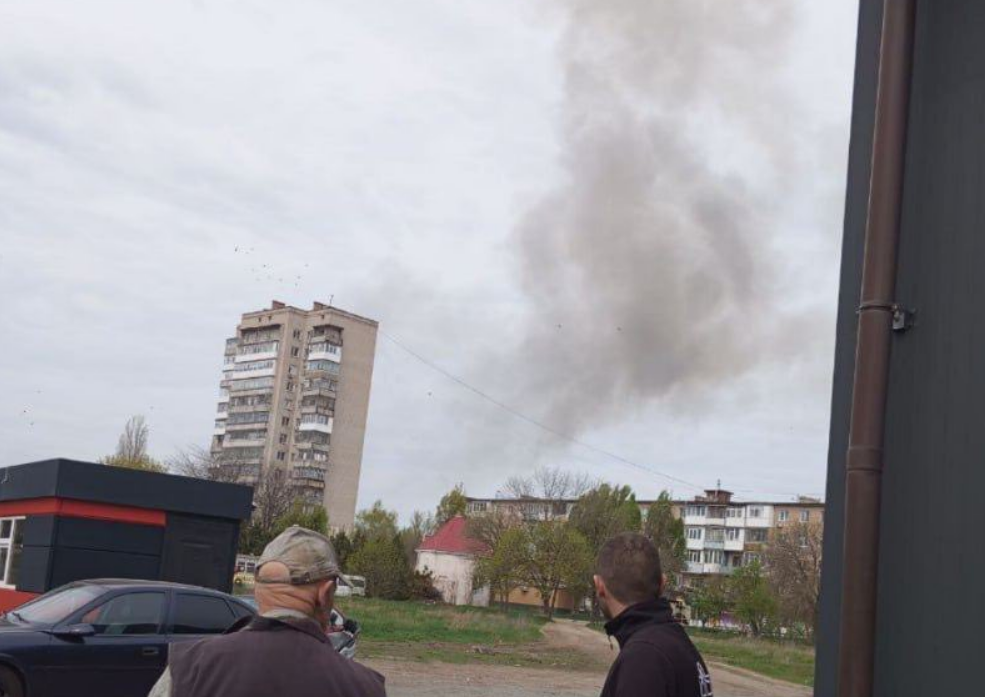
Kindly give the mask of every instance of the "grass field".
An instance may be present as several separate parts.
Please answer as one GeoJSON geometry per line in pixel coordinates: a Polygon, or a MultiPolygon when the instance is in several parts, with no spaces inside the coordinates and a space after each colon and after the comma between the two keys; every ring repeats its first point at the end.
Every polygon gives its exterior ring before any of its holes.
{"type": "MultiPolygon", "coordinates": [[[[532,667],[550,667],[570,669],[589,669],[582,657],[543,646],[541,629],[547,621],[522,608],[505,615],[496,609],[449,606],[412,601],[391,601],[351,597],[337,599],[343,613],[359,621],[362,627],[358,654],[367,658],[394,658],[418,661],[436,661],[454,663],[488,663],[532,667]]],[[[813,685],[814,652],[812,647],[796,643],[753,638],[690,627],[689,632],[695,644],[707,660],[748,670],[774,678],[806,686],[813,685]]]]}
{"type": "Polygon", "coordinates": [[[814,647],[796,643],[754,638],[720,632],[692,628],[688,630],[693,641],[706,660],[745,669],[774,678],[806,686],[812,686],[814,675],[814,647]]]}
{"type": "Polygon", "coordinates": [[[402,602],[351,597],[338,599],[339,608],[346,615],[359,621],[362,628],[359,647],[359,655],[366,658],[394,658],[425,662],[434,661],[453,663],[485,663],[530,667],[581,668],[578,658],[566,652],[552,650],[541,645],[541,630],[546,620],[521,611],[505,614],[493,609],[437,605],[411,601],[402,602]]]}

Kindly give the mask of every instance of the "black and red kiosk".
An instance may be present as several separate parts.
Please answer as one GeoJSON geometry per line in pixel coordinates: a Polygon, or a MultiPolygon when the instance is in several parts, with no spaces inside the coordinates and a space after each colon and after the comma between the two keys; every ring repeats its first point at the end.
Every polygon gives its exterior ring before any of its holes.
{"type": "Polygon", "coordinates": [[[227,591],[231,589],[240,525],[252,512],[252,489],[247,486],[120,468],[65,459],[54,459],[0,468],[0,611],[10,609],[65,583],[86,578],[130,578],[181,582],[227,591]]]}

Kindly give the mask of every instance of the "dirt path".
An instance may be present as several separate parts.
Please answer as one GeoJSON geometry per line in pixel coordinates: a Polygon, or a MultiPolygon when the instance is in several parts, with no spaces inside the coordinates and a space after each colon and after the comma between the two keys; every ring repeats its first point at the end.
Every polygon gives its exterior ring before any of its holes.
{"type": "MultiPolygon", "coordinates": [[[[424,663],[385,659],[368,660],[366,664],[387,676],[388,697],[598,697],[609,665],[618,652],[610,646],[606,636],[579,623],[561,620],[547,625],[544,632],[546,648],[580,653],[583,657],[582,670],[572,671],[492,665],[436,663],[424,663]]],[[[810,697],[811,690],[712,663],[711,667],[716,697],[810,697]]]]}

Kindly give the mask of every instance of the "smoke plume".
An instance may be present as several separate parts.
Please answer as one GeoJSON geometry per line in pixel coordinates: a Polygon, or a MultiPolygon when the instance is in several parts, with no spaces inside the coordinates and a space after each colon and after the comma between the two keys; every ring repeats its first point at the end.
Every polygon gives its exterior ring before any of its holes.
{"type": "Polygon", "coordinates": [[[774,287],[775,203],[797,166],[785,109],[778,62],[792,18],[785,0],[564,0],[567,27],[559,48],[566,79],[559,133],[564,180],[528,211],[515,233],[524,289],[533,305],[522,348],[527,393],[552,425],[574,431],[653,398],[700,400],[711,387],[743,374],[769,353],[771,303],[774,287]]]}

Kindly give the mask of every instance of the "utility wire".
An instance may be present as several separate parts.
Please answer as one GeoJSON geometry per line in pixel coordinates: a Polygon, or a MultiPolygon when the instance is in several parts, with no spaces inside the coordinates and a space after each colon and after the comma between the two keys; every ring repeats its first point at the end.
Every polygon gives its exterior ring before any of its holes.
{"type": "Polygon", "coordinates": [[[411,349],[391,334],[379,330],[379,333],[408,354],[425,365],[483,399],[521,420],[562,439],[615,460],[623,464],[686,486],[699,491],[704,491],[704,487],[666,473],[645,466],[602,448],[590,444],[530,417],[525,414],[477,388],[411,349]]]}
{"type": "MultiPolygon", "coordinates": [[[[688,487],[698,491],[705,491],[705,487],[641,464],[605,449],[588,443],[541,422],[525,414],[474,386],[415,351],[391,334],[379,329],[379,333],[403,351],[421,363],[479,397],[519,419],[554,436],[614,460],[622,464],[688,487]]],[[[787,492],[768,492],[764,490],[746,489],[739,489],[735,492],[758,493],[770,495],[796,497],[800,495],[787,492]]]]}

